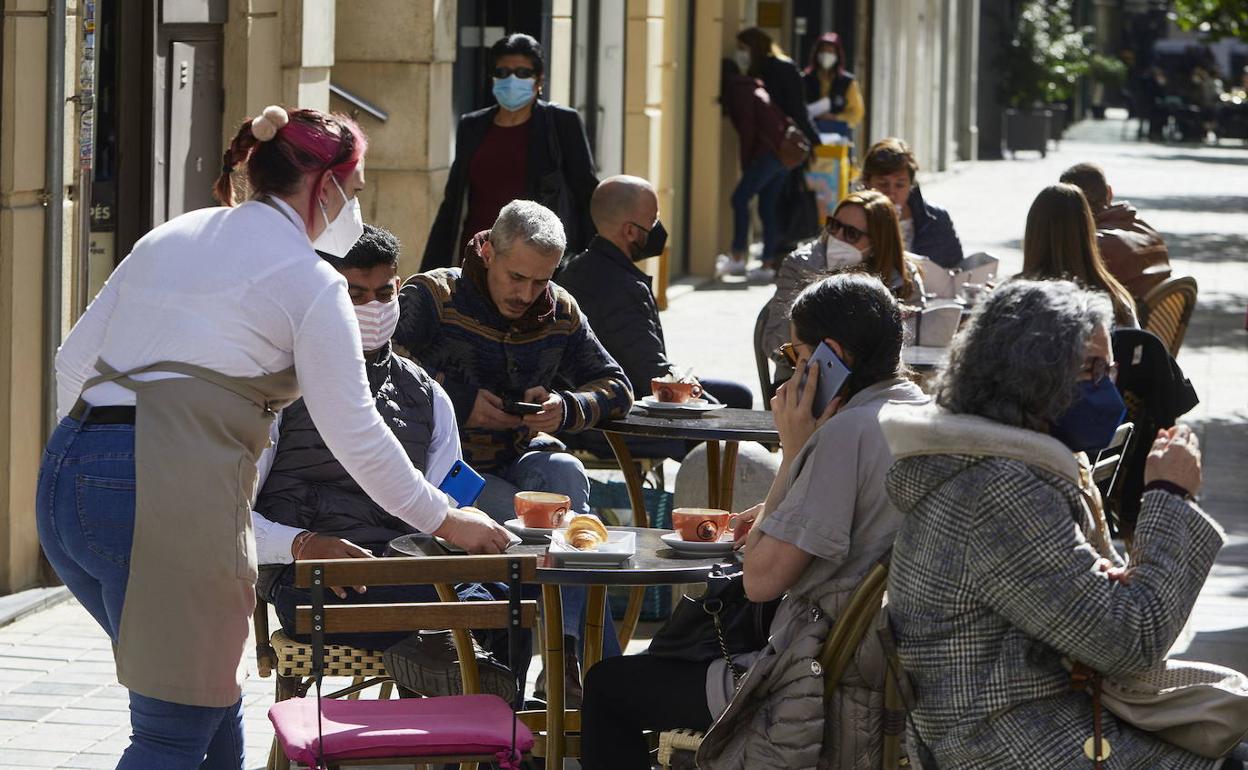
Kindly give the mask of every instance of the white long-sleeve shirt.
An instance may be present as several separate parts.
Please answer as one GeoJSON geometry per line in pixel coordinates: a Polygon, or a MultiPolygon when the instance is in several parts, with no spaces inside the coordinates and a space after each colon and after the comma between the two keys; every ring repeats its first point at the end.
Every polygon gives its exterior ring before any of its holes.
{"type": "MultiPolygon", "coordinates": [[[[168,359],[202,366],[230,376],[249,377],[278,372],[294,366],[309,413],[333,454],[376,503],[419,530],[430,533],[440,526],[453,502],[416,470],[376,410],[367,383],[358,327],[343,277],[314,253],[299,217],[284,202],[274,199],[274,205],[252,200],[233,208],[211,208],[189,212],[155,229],[138,242],[67,337],[57,356],[58,414],[64,416],[79,396],[95,406],[135,404],[134,392],[109,382],[82,392],[85,381],[96,374],[94,363],[99,357],[122,372],[168,359]]],[[[154,373],[135,378],[144,380],[177,375],[154,373]]]]}
{"type": "MultiPolygon", "coordinates": [[[[433,388],[433,426],[425,475],[430,480],[439,481],[444,479],[456,461],[462,459],[460,439],[452,402],[443,388],[431,380],[433,388]]],[[[293,561],[291,550],[294,537],[305,530],[271,521],[256,510],[252,515],[259,564],[285,564],[293,561]]],[[[281,413],[271,428],[271,446],[263,452],[258,463],[258,477],[257,490],[262,489],[272,466],[279,442],[281,413]]]]}

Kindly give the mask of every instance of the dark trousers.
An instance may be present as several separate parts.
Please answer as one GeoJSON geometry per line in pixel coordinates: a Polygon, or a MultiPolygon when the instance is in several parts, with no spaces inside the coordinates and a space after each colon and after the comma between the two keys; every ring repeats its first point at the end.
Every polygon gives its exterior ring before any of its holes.
{"type": "Polygon", "coordinates": [[[675,660],[644,655],[632,655],[604,660],[589,670],[586,678],[581,716],[582,767],[586,770],[650,770],[651,766],[647,743],[643,735],[644,730],[660,731],[681,728],[704,731],[713,723],[706,698],[706,677],[709,664],[675,660]]]}

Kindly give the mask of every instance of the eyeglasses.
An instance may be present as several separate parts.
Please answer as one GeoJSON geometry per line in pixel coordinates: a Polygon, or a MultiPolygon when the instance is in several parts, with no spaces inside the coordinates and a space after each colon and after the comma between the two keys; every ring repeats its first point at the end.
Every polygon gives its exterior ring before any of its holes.
{"type": "Polygon", "coordinates": [[[1119,370],[1119,365],[1115,362],[1111,363],[1104,358],[1098,357],[1094,357],[1086,360],[1080,372],[1080,376],[1089,375],[1091,383],[1098,384],[1108,376],[1111,383],[1116,383],[1119,370]]]}
{"type": "Polygon", "coordinates": [[[504,79],[514,74],[518,79],[528,79],[533,78],[536,74],[536,70],[529,67],[518,67],[514,68],[499,66],[494,69],[494,77],[500,79],[504,79]]]}
{"type": "Polygon", "coordinates": [[[792,368],[796,369],[800,361],[800,356],[793,343],[783,343],[777,350],[789,363],[792,368]]]}
{"type": "Polygon", "coordinates": [[[840,221],[833,217],[828,219],[826,223],[826,231],[832,235],[840,238],[847,243],[851,245],[857,244],[860,239],[866,235],[864,231],[840,221]]]}

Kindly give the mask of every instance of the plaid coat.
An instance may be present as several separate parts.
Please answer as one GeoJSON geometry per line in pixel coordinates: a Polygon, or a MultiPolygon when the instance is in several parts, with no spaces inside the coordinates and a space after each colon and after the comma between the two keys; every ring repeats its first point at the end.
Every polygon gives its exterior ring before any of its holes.
{"type": "MultiPolygon", "coordinates": [[[[1072,690],[1061,658],[1071,657],[1108,674],[1142,671],[1162,661],[1183,626],[1225,535],[1197,506],[1162,490],[1145,493],[1130,564],[1135,569],[1128,584],[1111,583],[1095,565],[1102,555],[1122,564],[1095,524],[1081,488],[1080,465],[1060,442],[1037,432],[1012,428],[981,418],[926,408],[886,410],[881,421],[896,461],[887,481],[889,494],[906,517],[896,541],[888,587],[891,619],[901,659],[916,689],[909,741],[914,748],[916,732],[943,770],[967,768],[1091,768],[1082,746],[1092,735],[1092,710],[1089,696],[1072,690]]],[[[1103,735],[1112,749],[1105,770],[1211,768],[1214,761],[1185,752],[1103,712],[1103,735]]]]}

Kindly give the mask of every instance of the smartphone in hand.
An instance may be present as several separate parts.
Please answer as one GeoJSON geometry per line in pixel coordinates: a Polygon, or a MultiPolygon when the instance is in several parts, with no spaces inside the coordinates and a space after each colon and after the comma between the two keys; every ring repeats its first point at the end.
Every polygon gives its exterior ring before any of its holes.
{"type": "Polygon", "coordinates": [[[473,505],[483,490],[486,482],[482,476],[461,460],[457,460],[439,486],[439,490],[445,493],[453,499],[458,507],[465,507],[473,505]]]}
{"type": "MultiPolygon", "coordinates": [[[[809,362],[810,367],[817,367],[819,371],[816,391],[812,404],[812,413],[817,418],[822,416],[828,405],[843,387],[851,372],[828,345],[820,341],[809,362]]],[[[804,388],[808,373],[803,373],[802,387],[804,388]]]]}
{"type": "Polygon", "coordinates": [[[504,397],[503,402],[502,411],[510,415],[521,416],[540,413],[543,408],[541,404],[519,401],[504,397]]]}

